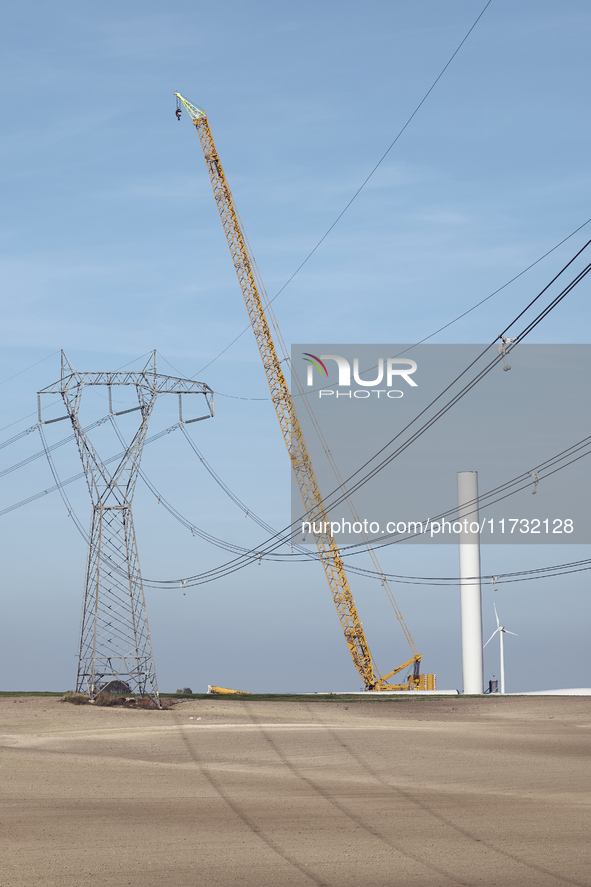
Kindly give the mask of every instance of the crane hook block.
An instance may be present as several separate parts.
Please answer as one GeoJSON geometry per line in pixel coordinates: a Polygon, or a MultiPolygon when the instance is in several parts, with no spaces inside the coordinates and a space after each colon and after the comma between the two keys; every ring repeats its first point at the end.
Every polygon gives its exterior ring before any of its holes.
{"type": "Polygon", "coordinates": [[[180,121],[182,113],[182,111],[180,107],[177,107],[175,114],[176,114],[177,120],[179,120],[180,121]]]}

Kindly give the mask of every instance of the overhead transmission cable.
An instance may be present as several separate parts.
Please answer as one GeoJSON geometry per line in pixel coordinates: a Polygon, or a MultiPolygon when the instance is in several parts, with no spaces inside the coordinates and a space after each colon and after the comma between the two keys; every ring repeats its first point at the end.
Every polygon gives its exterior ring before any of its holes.
{"type": "Polygon", "coordinates": [[[23,438],[29,434],[35,431],[37,427],[37,423],[36,423],[8,440],[0,443],[0,450],[14,443],[23,438]]]}
{"type": "MultiPolygon", "coordinates": [[[[548,576],[566,575],[575,572],[590,569],[591,559],[585,559],[580,561],[523,571],[498,575],[496,578],[503,582],[523,581],[527,578],[544,578],[548,576]]],[[[349,571],[372,578],[382,579],[384,575],[390,580],[400,584],[446,586],[453,584],[457,585],[460,581],[458,577],[429,577],[407,576],[389,573],[385,574],[379,574],[372,570],[349,565],[349,571]]],[[[74,520],[78,530],[87,543],[89,540],[66,495],[61,489],[62,485],[50,455],[49,449],[47,446],[46,453],[56,484],[59,489],[69,514],[74,520]]],[[[585,441],[581,441],[546,462],[549,464],[557,461],[559,456],[576,450],[575,448],[585,443],[585,441]]],[[[145,580],[147,586],[160,588],[162,583],[152,580],[145,580]]],[[[260,549],[252,549],[249,553],[253,554],[255,559],[260,559],[260,549]]],[[[490,575],[480,577],[471,577],[476,581],[483,579],[491,579],[490,575]]],[[[479,498],[484,499],[496,491],[489,491],[479,498]]],[[[116,572],[121,572],[120,568],[109,561],[110,565],[114,568],[116,572]]],[[[148,486],[160,500],[160,496],[153,486],[148,486]]],[[[46,444],[40,427],[38,425],[45,450],[46,444]]],[[[171,513],[179,519],[177,510],[172,508],[171,513]]],[[[184,588],[188,581],[180,579],[180,583],[184,588]]],[[[202,459],[192,441],[188,438],[198,455],[202,459]]],[[[175,586],[179,584],[176,579],[172,581],[175,586]]],[[[278,557],[277,559],[288,560],[287,556],[282,558],[278,557]]],[[[120,458],[121,454],[111,459],[120,458]]],[[[456,510],[451,508],[449,513],[456,510]]],[[[496,489],[503,488],[506,484],[496,489]]],[[[589,455],[589,452],[582,455],[589,455]]]]}
{"type": "MultiPolygon", "coordinates": [[[[41,450],[36,453],[5,469],[0,472],[0,478],[27,465],[46,454],[46,450],[41,450]]],[[[52,444],[48,448],[50,452],[62,446],[75,440],[75,435],[72,434],[52,444]]],[[[108,420],[108,416],[100,419],[83,429],[86,432],[90,431],[104,423],[108,420]]],[[[24,436],[37,429],[37,424],[28,429],[16,438],[24,436]]]]}
{"type": "MultiPolygon", "coordinates": [[[[588,272],[591,266],[587,266],[568,286],[559,294],[555,298],[534,320],[530,322],[528,326],[519,336],[515,338],[516,342],[521,340],[525,336],[529,330],[533,328],[539,323],[542,318],[546,316],[549,311],[563,298],[569,293],[572,289],[588,272]]],[[[461,396],[469,390],[495,365],[499,362],[500,358],[499,356],[489,363],[489,365],[484,370],[480,372],[478,376],[474,379],[457,395],[447,404],[443,411],[450,409],[457,400],[461,396]]],[[[277,533],[269,540],[265,544],[268,549],[270,545],[272,549],[290,540],[291,534],[291,525],[288,529],[288,535],[285,535],[284,530],[277,533]],[[283,540],[280,538],[282,533],[284,533],[285,537],[283,540]]],[[[257,551],[250,555],[245,555],[246,561],[244,565],[253,561],[254,560],[260,560],[261,556],[267,553],[266,551],[261,552],[261,547],[259,546],[257,551]]],[[[226,565],[222,565],[214,571],[208,571],[208,573],[215,573],[216,571],[220,571],[224,575],[228,567],[232,567],[231,572],[238,568],[235,561],[233,561],[226,565]]],[[[382,467],[394,458],[398,451],[384,460],[383,460],[380,466],[376,466],[373,470],[373,474],[381,467],[382,467]]],[[[534,303],[547,288],[546,286],[542,292],[532,300],[529,304],[518,316],[519,317],[523,316],[524,311],[525,311],[534,304],[534,303]]],[[[433,423],[442,413],[442,410],[438,415],[424,425],[423,428],[418,430],[419,434],[433,423]]],[[[363,477],[356,487],[357,489],[364,481],[365,483],[369,479],[369,475],[363,477]]],[[[405,448],[411,444],[416,437],[413,436],[411,440],[402,445],[402,448],[405,448]]],[[[552,282],[557,279],[567,266],[571,264],[572,260],[561,270],[558,275],[556,275],[552,282]]],[[[468,370],[466,370],[458,376],[454,382],[458,380],[468,370]]],[[[158,582],[158,585],[163,584],[170,584],[170,581],[163,581],[163,583],[158,582]]],[[[480,356],[481,356],[492,346],[487,346],[487,348],[482,352],[480,356]]],[[[505,332],[509,329],[512,324],[509,324],[504,331],[505,332]]],[[[467,369],[473,366],[476,361],[473,361],[467,369]]],[[[452,386],[450,385],[445,389],[443,393],[448,390],[452,386]]],[[[440,394],[439,397],[432,401],[432,404],[442,396],[440,394]]],[[[382,448],[377,455],[383,451],[388,445],[386,447],[382,448]]],[[[331,507],[336,507],[334,506],[339,503],[333,503],[331,507]]],[[[0,513],[6,513],[6,511],[12,509],[5,509],[5,511],[0,513]]],[[[373,460],[374,456],[372,460],[368,460],[368,463],[365,463],[366,465],[373,460]]],[[[172,580],[173,584],[178,580],[172,580]]],[[[45,492],[42,493],[37,495],[44,495],[45,492]]],[[[172,429],[167,429],[166,433],[172,429]]],[[[197,577],[191,577],[192,580],[197,577]]],[[[161,432],[158,436],[162,436],[161,432]]],[[[338,492],[337,490],[332,492],[338,492]]],[[[401,451],[401,448],[398,449],[401,451]]],[[[455,383],[451,383],[452,385],[455,383]]],[[[392,439],[395,440],[396,438],[392,439]]],[[[392,443],[393,441],[389,442],[392,443]]]]}
{"type": "MultiPolygon", "coordinates": [[[[490,5],[493,0],[488,0],[481,11],[429,88],[383,154],[373,168],[328,229],[284,284],[269,301],[275,301],[316,252],[332,231],[362,191],[394,147],[428,98],[462,48],[490,5]]],[[[216,361],[251,328],[249,326],[244,329],[217,355],[200,369],[195,375],[199,375],[216,361]]]]}
{"type": "MultiPolygon", "coordinates": [[[[439,328],[397,354],[396,357],[417,346],[424,343],[482,305],[530,270],[571,238],[591,222],[591,218],[583,223],[558,243],[516,275],[487,296],[439,328]]],[[[0,443],[0,449],[16,442],[37,429],[37,423],[24,430],[24,431],[5,441],[0,443]]],[[[246,397],[229,394],[215,390],[215,394],[226,398],[249,401],[268,401],[270,397],[246,397]]],[[[162,353],[158,352],[159,357],[163,359],[179,376],[184,376],[162,353]]],[[[35,411],[0,429],[3,430],[31,416],[36,415],[35,411]]],[[[143,355],[125,365],[141,359],[147,355],[143,355]]],[[[300,396],[295,393],[291,396],[300,396]]],[[[366,371],[373,369],[369,367],[366,371]]],[[[54,404],[60,401],[56,400],[54,404]]],[[[250,327],[243,331],[247,331],[250,327]]]]}
{"type": "MultiPolygon", "coordinates": [[[[180,523],[192,534],[217,547],[234,553],[241,554],[249,553],[251,549],[221,539],[207,532],[181,514],[158,490],[146,474],[144,470],[140,468],[139,475],[146,486],[162,506],[180,523]]],[[[111,423],[122,445],[126,447],[126,443],[113,417],[111,416],[111,423]]],[[[215,474],[217,480],[240,507],[246,508],[231,492],[215,474]]],[[[272,528],[253,516],[256,521],[265,529],[272,532],[272,528]]],[[[192,443],[185,430],[183,424],[179,423],[179,427],[187,439],[192,443]]],[[[285,555],[273,555],[272,559],[286,560],[285,555]]],[[[207,470],[212,474],[211,468],[207,465],[207,470]]],[[[205,461],[200,455],[201,462],[205,461]]]]}
{"type": "MultiPolygon", "coordinates": [[[[202,574],[198,577],[190,577],[192,581],[199,579],[203,582],[203,579],[206,575],[218,573],[221,575],[227,575],[228,569],[226,568],[231,567],[229,572],[233,572],[237,569],[241,569],[241,566],[245,566],[255,560],[260,560],[262,556],[268,555],[269,551],[262,549],[259,545],[256,550],[252,550],[251,552],[247,552],[246,555],[242,555],[247,559],[242,565],[236,563],[236,561],[233,561],[228,564],[222,565],[214,570],[210,571],[206,574],[202,574]]],[[[271,540],[267,540],[267,543],[274,543],[271,547],[275,548],[279,545],[289,541],[291,536],[291,526],[287,528],[288,532],[287,536],[284,531],[280,531],[279,533],[275,533],[271,540]],[[281,533],[284,533],[284,539],[282,540],[280,539],[281,533]]],[[[558,295],[554,301],[555,302],[563,298],[576,282],[584,276],[591,266],[587,266],[589,267],[583,272],[573,281],[558,295]]],[[[150,582],[151,586],[154,582],[158,588],[164,585],[177,584],[178,580],[164,580],[160,581],[154,580],[150,582]]],[[[572,455],[573,452],[576,452],[575,447],[580,447],[585,443],[585,439],[584,441],[577,443],[570,448],[562,453],[568,453],[572,455]]],[[[152,440],[163,435],[164,433],[168,433],[176,426],[172,426],[171,428],[159,433],[148,440],[152,440]]],[[[572,461],[575,461],[585,455],[588,455],[588,453],[584,453],[581,455],[577,456],[577,459],[573,459],[567,464],[571,464],[572,461]]],[[[556,460],[562,454],[558,454],[558,456],[552,458],[552,460],[547,460],[549,464],[556,460]]],[[[549,307],[548,305],[547,308],[538,316],[545,316],[549,307]]],[[[483,501],[487,496],[491,495],[490,491],[489,493],[484,494],[481,498],[483,501]]],[[[496,358],[496,359],[492,361],[492,365],[499,362],[500,358],[496,358]]],[[[531,322],[530,327],[537,324],[537,319],[531,322]]],[[[213,574],[210,579],[206,579],[205,581],[210,581],[214,578],[218,578],[213,574]]],[[[542,466],[536,466],[536,470],[539,471],[542,466]]],[[[489,367],[484,369],[487,371],[492,367],[489,363],[489,367]]],[[[189,584],[189,580],[183,580],[185,584],[189,584]]],[[[549,473],[554,473],[561,468],[557,468],[552,472],[549,473]]],[[[530,306],[532,305],[535,300],[530,301],[530,306]]],[[[111,461],[115,458],[120,458],[120,454],[118,457],[112,457],[111,461]]],[[[60,486],[58,482],[55,488],[59,488],[60,486]]],[[[343,552],[343,554],[347,554],[346,548],[343,552]]],[[[44,492],[37,495],[45,495],[45,490],[44,492]]],[[[521,312],[519,316],[522,316],[523,312],[521,312]]],[[[1,513],[6,513],[6,508],[4,512],[0,512],[1,513]]],[[[516,481],[508,482],[509,483],[513,483],[516,481]]],[[[73,479],[68,479],[70,480],[65,482],[71,481],[73,479]]],[[[351,546],[352,549],[356,546],[351,546]]],[[[475,382],[473,379],[473,385],[475,382]]],[[[507,485],[501,485],[502,487],[507,485]]],[[[396,541],[402,541],[401,539],[396,541]]]]}
{"type": "MultiPolygon", "coordinates": [[[[501,361],[501,355],[497,355],[432,417],[413,433],[409,439],[401,444],[396,451],[385,458],[357,481],[355,485],[347,491],[349,495],[366,483],[410,445],[448,411],[501,361]]],[[[347,483],[367,467],[411,426],[478,362],[478,360],[496,343],[496,338],[448,386],[397,435],[344,482],[347,483]]],[[[515,344],[522,340],[587,274],[591,268],[591,263],[573,279],[515,338],[515,344]]],[[[561,270],[552,280],[517,316],[503,331],[502,335],[535,303],[548,288],[572,263],[591,242],[590,240],[561,270]]],[[[300,522],[296,521],[287,528],[287,532],[281,531],[266,542],[263,553],[280,545],[291,536],[291,529],[300,522]]],[[[339,498],[337,489],[324,499],[327,512],[347,498],[342,494],[339,498]],[[337,499],[327,504],[336,495],[337,499]]],[[[241,568],[239,563],[232,561],[220,568],[223,575],[241,568]]],[[[253,561],[253,557],[245,556],[245,565],[253,561]]],[[[217,572],[213,570],[200,575],[206,577],[217,572]]],[[[184,581],[189,584],[193,577],[184,581]]],[[[200,581],[209,581],[205,578],[200,581]]]]}
{"type": "Polygon", "coordinates": [[[27,367],[0,381],[0,385],[4,384],[9,381],[24,373],[54,356],[60,353],[59,351],[54,351],[49,355],[39,360],[27,367]]]}
{"type": "MultiPolygon", "coordinates": [[[[532,486],[532,477],[534,473],[538,476],[537,483],[547,478],[591,454],[591,449],[580,452],[585,447],[591,446],[591,436],[578,442],[565,450],[542,463],[489,491],[480,495],[476,499],[466,503],[466,507],[474,507],[474,512],[466,512],[466,516],[488,507],[506,499],[532,486]],[[580,453],[565,463],[564,459],[575,454],[580,453]],[[552,472],[546,469],[553,467],[552,472]]],[[[418,532],[405,535],[394,533],[387,534],[368,540],[378,548],[399,542],[403,542],[422,534],[418,532]],[[394,543],[387,540],[394,539],[394,543]]],[[[431,515],[428,519],[415,522],[422,526],[432,524],[450,517],[457,513],[457,505],[446,511],[431,515]]],[[[341,548],[343,557],[349,557],[355,554],[362,553],[361,543],[355,543],[341,548]]]]}
{"type": "MultiPolygon", "coordinates": [[[[384,459],[359,480],[354,486],[338,497],[339,490],[343,491],[343,484],[323,499],[327,512],[343,502],[350,495],[366,483],[417,439],[453,406],[502,360],[499,354],[482,370],[435,415],[421,426],[409,439],[399,446],[397,450],[384,459]],[[337,501],[329,501],[337,494],[337,501]]],[[[496,340],[480,353],[463,372],[458,375],[448,386],[397,435],[364,464],[349,478],[344,483],[346,484],[375,459],[397,439],[432,406],[495,344],[496,340]]],[[[556,296],[552,301],[515,339],[515,344],[520,341],[584,278],[591,268],[590,264],[572,280],[563,291],[556,296]]],[[[503,331],[502,336],[529,309],[572,263],[591,242],[590,240],[561,270],[550,282],[517,316],[503,331]]]]}
{"type": "MultiPolygon", "coordinates": [[[[514,342],[516,343],[522,340],[528,332],[536,326],[549,313],[574,287],[578,282],[583,279],[591,268],[591,265],[589,265],[572,280],[562,292],[558,294],[546,308],[532,321],[530,323],[518,336],[514,338],[514,342]]],[[[444,409],[446,411],[452,407],[457,400],[461,396],[473,387],[490,369],[500,361],[500,356],[492,361],[490,363],[485,369],[481,371],[479,375],[468,384],[464,389],[449,402],[444,409]]],[[[528,310],[547,289],[549,287],[545,287],[538,296],[537,296],[530,302],[526,308],[522,310],[516,319],[522,317],[524,313],[528,310]]],[[[260,546],[259,549],[255,552],[249,556],[247,554],[248,562],[250,562],[254,559],[258,559],[260,560],[263,555],[264,557],[265,552],[261,553],[260,546]]],[[[232,566],[231,572],[234,572],[234,568],[233,566],[235,562],[229,562],[231,564],[223,565],[219,568],[213,571],[208,571],[208,574],[216,571],[222,571],[226,572],[226,567],[232,566]]],[[[583,250],[580,250],[578,254],[556,275],[551,282],[551,283],[555,281],[560,275],[574,260],[583,250]]],[[[419,432],[421,432],[431,425],[430,424],[438,418],[441,413],[441,410],[439,414],[423,426],[423,430],[419,429],[419,432]]],[[[398,453],[395,453],[382,462],[378,469],[389,462],[398,453]]],[[[272,540],[268,540],[269,543],[275,541],[275,543],[272,548],[276,548],[278,544],[282,544],[281,542],[277,543],[276,540],[280,533],[276,534],[272,540]]],[[[173,428],[165,430],[166,431],[154,436],[150,439],[154,439],[157,437],[162,436],[163,433],[167,433],[173,428]]],[[[464,375],[467,370],[464,370],[454,381],[458,381],[461,376],[464,375]]],[[[515,319],[512,323],[507,326],[503,332],[507,332],[512,325],[515,321],[515,319]]],[[[404,448],[412,443],[414,438],[404,444],[404,448]]],[[[467,369],[470,369],[479,358],[475,358],[477,359],[471,363],[467,369]]],[[[492,346],[487,346],[487,348],[483,351],[479,357],[483,356],[483,354],[492,346]]],[[[362,478],[362,482],[367,482],[369,475],[364,478],[362,478]]],[[[448,390],[454,384],[452,381],[451,385],[446,388],[443,393],[448,390]]],[[[442,395],[439,395],[431,404],[435,403],[442,395]]],[[[168,582],[160,583],[159,581],[158,585],[165,584],[171,584],[168,582]]],[[[364,463],[367,465],[372,461],[375,456],[370,460],[368,460],[368,463],[364,463]]],[[[45,490],[44,492],[38,495],[45,495],[45,490]]],[[[191,579],[195,579],[198,577],[191,577],[191,579]]],[[[235,566],[236,569],[240,568],[239,566],[235,566]]],[[[335,502],[334,504],[330,507],[335,507],[335,502]]],[[[588,244],[582,248],[585,249],[588,244]]],[[[362,483],[360,482],[356,489],[362,483]]],[[[171,580],[176,583],[177,580],[171,580]]],[[[414,421],[419,417],[415,417],[414,421]]],[[[382,452],[384,448],[378,452],[382,452]]],[[[57,488],[61,485],[57,484],[57,488]]],[[[290,537],[286,537],[286,541],[290,537]]],[[[207,574],[200,574],[203,576],[207,574]]],[[[337,490],[332,492],[338,492],[337,490]]],[[[373,470],[375,473],[375,468],[373,470]]],[[[413,424],[412,422],[409,424],[413,424]]],[[[395,440],[396,438],[392,439],[395,440]]],[[[392,443],[393,441],[389,442],[392,443]]],[[[354,473],[357,474],[358,472],[354,473]]]]}
{"type": "MultiPolygon", "coordinates": [[[[58,483],[22,500],[0,510],[0,517],[34,501],[52,492],[59,490],[61,486],[66,486],[78,480],[82,479],[86,476],[83,471],[58,483]]],[[[175,424],[156,434],[146,438],[145,445],[149,444],[170,433],[178,427],[178,423],[175,424]]],[[[104,460],[104,464],[106,465],[122,458],[124,454],[123,452],[114,455],[104,460]]],[[[88,426],[91,428],[109,419],[105,416],[102,420],[98,420],[94,425],[88,426]]],[[[35,425],[35,430],[39,429],[39,425],[35,425]]]]}
{"type": "MultiPolygon", "coordinates": [[[[230,572],[232,572],[260,559],[261,555],[267,558],[269,550],[260,544],[257,548],[253,549],[249,552],[250,557],[241,563],[238,559],[213,569],[205,574],[200,574],[194,577],[185,578],[182,581],[187,585],[193,584],[193,580],[199,580],[208,575],[208,582],[220,577],[214,574],[220,571],[222,575],[226,575],[230,572]],[[226,569],[231,566],[233,569],[226,569]]],[[[380,578],[384,575],[389,579],[396,581],[405,581],[416,577],[402,577],[397,574],[387,573],[377,573],[372,570],[361,568],[355,568],[348,564],[348,569],[354,572],[375,578],[380,578]]],[[[160,587],[163,585],[177,585],[180,580],[152,580],[146,579],[146,584],[155,587],[160,587]]],[[[289,539],[289,535],[286,534],[281,542],[280,538],[277,544],[281,544],[289,539]]],[[[345,558],[349,553],[346,547],[340,550],[345,558]]],[[[427,583],[430,583],[433,577],[423,577],[427,583]]],[[[481,498],[492,495],[495,491],[490,491],[481,498]]],[[[444,514],[450,514],[456,510],[455,507],[444,514]]],[[[515,490],[507,494],[507,496],[512,495],[519,490],[515,490]]],[[[584,455],[591,455],[591,450],[583,454],[584,455]]],[[[397,542],[405,541],[404,537],[397,540],[397,542]]],[[[432,519],[440,519],[441,516],[437,515],[432,519]]],[[[280,537],[281,533],[276,533],[275,537],[280,537]]],[[[531,479],[527,485],[531,487],[531,479]]],[[[563,465],[554,470],[560,470],[563,465]]],[[[195,584],[203,584],[200,582],[195,582],[195,584]]],[[[572,450],[576,445],[570,448],[572,450]]],[[[492,503],[486,503],[485,506],[492,503]]]]}
{"type": "MultiPolygon", "coordinates": [[[[259,559],[260,555],[260,547],[251,549],[221,540],[202,530],[186,518],[168,502],[144,474],[143,480],[159,503],[163,505],[170,514],[195,536],[233,553],[248,553],[259,559]]],[[[531,486],[531,472],[527,471],[517,477],[479,495],[478,502],[481,509],[501,500],[531,486]],[[521,486],[490,502],[485,501],[498,493],[513,487],[520,481],[525,481],[521,486]]],[[[259,518],[236,496],[211,467],[181,424],[181,429],[189,444],[204,466],[224,491],[241,509],[248,516],[269,532],[274,533],[273,528],[259,518]]],[[[542,475],[541,480],[591,453],[590,449],[563,464],[558,464],[561,460],[578,452],[591,443],[591,436],[574,444],[533,468],[537,473],[552,466],[559,465],[554,470],[542,475]]],[[[356,574],[379,580],[383,583],[384,578],[398,583],[422,584],[413,581],[420,578],[424,580],[423,584],[429,583],[438,577],[408,577],[384,572],[379,566],[376,570],[369,569],[349,564],[348,570],[356,574]]],[[[290,554],[282,553],[268,552],[263,556],[267,559],[285,562],[295,559],[317,560],[317,554],[299,545],[292,545],[296,551],[290,554]]],[[[362,552],[361,543],[341,547],[342,556],[348,558],[362,552]]],[[[439,521],[454,514],[456,510],[455,505],[448,510],[431,516],[430,521],[439,521]]],[[[420,534],[416,534],[398,536],[393,542],[404,542],[420,534]]],[[[395,543],[382,542],[384,536],[370,542],[381,541],[380,547],[395,543]]],[[[449,581],[458,581],[456,577],[452,577],[449,581]]],[[[125,446],[125,440],[120,436],[121,441],[125,446]]],[[[386,539],[396,535],[391,533],[386,539]]],[[[417,521],[422,525],[428,522],[417,521]]],[[[147,584],[153,581],[145,579],[147,584]]]]}
{"type": "MultiPolygon", "coordinates": [[[[584,571],[591,569],[591,558],[577,561],[526,570],[498,574],[494,578],[500,583],[526,581],[541,578],[549,578],[584,571]]],[[[395,574],[387,574],[389,579],[404,584],[424,585],[424,584],[449,587],[450,584],[459,585],[460,577],[419,577],[399,576],[395,574]]],[[[76,516],[65,493],[62,498],[82,537],[88,542],[88,537],[76,516]]],[[[48,449],[47,454],[49,463],[56,482],[61,489],[59,478],[48,449]]],[[[477,577],[471,577],[476,581],[493,578],[490,575],[477,577]]],[[[373,572],[361,569],[354,571],[362,574],[373,572]]],[[[45,443],[42,427],[38,426],[41,437],[45,443]]],[[[181,579],[181,583],[174,583],[186,588],[186,582],[181,579]]],[[[123,572],[115,565],[111,564],[119,572],[123,572]]]]}
{"type": "MultiPolygon", "coordinates": [[[[591,454],[591,435],[590,435],[533,467],[532,471],[538,472],[542,481],[558,471],[591,454]]],[[[525,471],[516,477],[503,483],[494,488],[479,495],[478,500],[466,505],[479,504],[481,508],[486,507],[530,487],[532,483],[530,471],[525,471]],[[501,493],[506,494],[495,499],[491,502],[486,501],[501,493]],[[519,489],[514,489],[520,482],[519,489]]],[[[240,500],[232,492],[211,467],[185,429],[181,426],[181,431],[195,453],[214,479],[246,515],[253,518],[260,526],[270,532],[275,534],[275,530],[259,518],[240,500]]],[[[456,513],[458,507],[455,505],[447,511],[432,515],[431,520],[441,520],[456,513]]],[[[349,566],[347,569],[379,578],[382,572],[349,566]]],[[[358,546],[362,550],[362,542],[357,545],[343,546],[339,550],[345,558],[356,552],[351,551],[358,546]]],[[[306,552],[305,546],[293,545],[298,552],[306,552]]],[[[310,556],[316,558],[316,553],[311,551],[310,556]]],[[[399,541],[406,541],[409,537],[405,537],[399,541]]],[[[417,521],[424,525],[427,521],[417,521]]],[[[299,556],[294,554],[291,558],[299,556]]]]}
{"type": "MultiPolygon", "coordinates": [[[[550,255],[591,222],[591,217],[580,225],[569,234],[521,271],[485,297],[434,331],[393,356],[397,357],[428,341],[466,316],[509,286],[550,255]]],[[[268,401],[270,397],[248,397],[230,394],[217,390],[213,393],[219,396],[231,399],[247,401],[268,401]]],[[[212,363],[216,361],[238,339],[236,339],[213,359],[212,363]]],[[[182,375],[180,371],[169,362],[165,356],[160,355],[176,372],[182,375]]],[[[300,397],[299,393],[294,392],[291,397],[300,397]]],[[[242,332],[238,338],[251,328],[247,327],[242,332]]],[[[368,367],[363,371],[370,371],[374,367],[368,367]]],[[[313,393],[316,389],[312,389],[308,394],[313,393]]],[[[278,294],[269,301],[274,301],[278,294]]]]}
{"type": "Polygon", "coordinates": [[[48,463],[54,479],[56,487],[59,491],[66,508],[78,531],[88,543],[88,536],[70,503],[66,493],[60,480],[52,458],[50,447],[48,447],[43,428],[40,422],[37,427],[48,463]]]}
{"type": "MultiPolygon", "coordinates": [[[[461,319],[466,316],[499,293],[526,273],[566,242],[583,228],[591,222],[591,218],[583,223],[557,244],[520,272],[487,296],[430,334],[421,339],[417,342],[410,346],[406,350],[410,349],[426,342],[461,319]]],[[[399,353],[407,353],[405,351],[399,353]]]]}
{"type": "MultiPolygon", "coordinates": [[[[497,354],[488,364],[445,404],[394,451],[377,463],[352,486],[347,488],[350,496],[370,480],[387,465],[403,452],[443,416],[497,365],[502,361],[502,355],[497,354]]],[[[483,349],[471,363],[459,374],[422,410],[388,442],[343,482],[347,485],[370,465],[423,416],[464,376],[475,366],[478,362],[514,324],[542,295],[590,244],[591,239],[561,270],[552,280],[505,328],[499,336],[483,349]]],[[[584,279],[591,269],[591,262],[580,272],[575,277],[514,339],[514,344],[510,345],[511,350],[520,342],[584,279]]],[[[338,496],[338,489],[328,494],[324,499],[325,507],[328,512],[344,501],[344,495],[338,496]]]]}
{"type": "MultiPolygon", "coordinates": [[[[416,343],[408,346],[392,357],[398,357],[408,352],[427,341],[478,307],[507,286],[552,252],[591,221],[590,218],[572,234],[565,238],[558,244],[537,260],[501,287],[457,317],[429,335],[420,340],[416,343]]],[[[589,245],[589,241],[562,269],[556,276],[535,298],[524,310],[524,313],[533,304],[578,256],[589,245]]],[[[375,366],[363,368],[362,372],[368,372],[378,367],[375,366]]],[[[312,394],[322,389],[310,389],[306,394],[312,394]]],[[[504,330],[501,336],[508,330],[504,330]]],[[[298,393],[296,396],[303,396],[298,393]]],[[[516,322],[516,317],[512,323],[516,322]]]]}

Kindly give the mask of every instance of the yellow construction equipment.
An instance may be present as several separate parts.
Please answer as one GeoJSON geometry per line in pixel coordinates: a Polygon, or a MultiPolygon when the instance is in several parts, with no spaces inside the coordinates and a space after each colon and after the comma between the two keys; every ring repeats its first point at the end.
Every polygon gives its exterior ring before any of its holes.
{"type": "MultiPolygon", "coordinates": [[[[289,356],[241,224],[213,138],[205,112],[176,92],[177,102],[176,116],[179,120],[180,101],[190,115],[199,137],[215,198],[238,279],[265,370],[274,406],[309,521],[320,527],[330,526],[321,494],[292,399],[275,346],[267,318],[268,313],[285,356],[283,360],[289,365],[289,356]]],[[[339,551],[330,532],[314,533],[316,543],[353,662],[363,681],[366,690],[418,690],[434,684],[434,676],[419,675],[422,654],[418,653],[413,640],[383,575],[382,581],[393,605],[399,622],[413,653],[410,659],[384,676],[375,668],[339,551]],[[412,665],[413,670],[404,684],[388,685],[388,679],[412,665]]],[[[369,550],[376,564],[375,554],[369,550]]]]}

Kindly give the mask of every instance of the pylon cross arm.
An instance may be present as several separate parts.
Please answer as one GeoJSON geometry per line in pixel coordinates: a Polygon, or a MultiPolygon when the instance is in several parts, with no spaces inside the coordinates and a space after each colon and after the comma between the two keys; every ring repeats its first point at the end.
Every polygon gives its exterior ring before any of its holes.
{"type": "Polygon", "coordinates": [[[38,392],[40,394],[62,394],[74,387],[83,386],[132,386],[156,393],[193,394],[212,395],[213,391],[206,383],[158,374],[146,372],[131,372],[127,373],[117,372],[75,372],[67,375],[38,392]]]}
{"type": "MultiPolygon", "coordinates": [[[[213,391],[206,383],[159,374],[145,370],[141,372],[79,372],[75,371],[65,374],[57,381],[37,392],[39,398],[43,395],[61,395],[70,416],[76,413],[81,393],[85,386],[104,386],[110,388],[117,386],[128,386],[136,388],[141,408],[146,409],[151,401],[159,394],[191,395],[198,394],[205,397],[207,412],[201,418],[210,418],[214,415],[213,391]]],[[[41,422],[41,407],[39,403],[39,417],[41,422]]]]}

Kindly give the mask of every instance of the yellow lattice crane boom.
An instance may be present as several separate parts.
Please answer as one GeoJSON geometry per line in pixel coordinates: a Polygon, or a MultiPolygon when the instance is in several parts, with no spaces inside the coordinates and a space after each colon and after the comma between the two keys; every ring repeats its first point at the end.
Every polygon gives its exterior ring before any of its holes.
{"type": "MultiPolygon", "coordinates": [[[[268,312],[279,338],[280,333],[244,232],[215,145],[206,114],[178,93],[174,93],[177,98],[177,119],[181,117],[180,102],[186,108],[197,130],[207,167],[215,199],[267,378],[271,394],[283,436],[308,518],[316,526],[330,526],[323,501],[301,428],[275,346],[267,318],[268,312]]],[[[421,657],[396,605],[396,614],[413,653],[410,659],[383,677],[375,668],[339,551],[330,532],[313,534],[353,662],[368,690],[422,689],[419,671],[421,657]],[[412,666],[412,673],[404,685],[387,685],[387,680],[395,674],[412,666]]]]}

